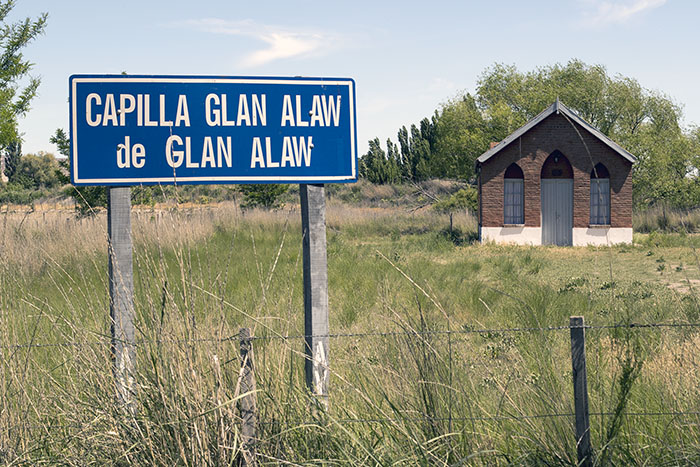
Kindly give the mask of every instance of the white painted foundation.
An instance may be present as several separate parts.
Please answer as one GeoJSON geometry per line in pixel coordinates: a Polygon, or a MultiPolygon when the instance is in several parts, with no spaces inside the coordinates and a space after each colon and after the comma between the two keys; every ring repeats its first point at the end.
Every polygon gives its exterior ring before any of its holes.
{"type": "Polygon", "coordinates": [[[542,241],[541,227],[508,226],[510,227],[485,227],[481,226],[481,242],[485,243],[489,242],[517,244],[524,245],[541,245],[542,241]]]}
{"type": "Polygon", "coordinates": [[[633,228],[595,227],[593,228],[573,228],[573,245],[577,246],[594,245],[609,245],[625,243],[632,243],[633,239],[633,228]]]}
{"type": "MultiPolygon", "coordinates": [[[[480,227],[481,243],[493,242],[497,243],[527,245],[542,245],[542,234],[541,227],[528,227],[511,226],[507,227],[480,227]]],[[[624,243],[632,243],[633,237],[633,228],[595,227],[593,228],[573,228],[572,242],[574,246],[599,245],[610,245],[624,243]]]]}

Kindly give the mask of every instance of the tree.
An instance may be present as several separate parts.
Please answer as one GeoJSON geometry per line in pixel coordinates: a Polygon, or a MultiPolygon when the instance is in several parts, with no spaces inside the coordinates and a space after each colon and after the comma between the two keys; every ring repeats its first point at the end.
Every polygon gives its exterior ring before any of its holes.
{"type": "MultiPolygon", "coordinates": [[[[430,141],[423,136],[429,136],[429,132],[424,130],[423,132],[415,125],[411,125],[410,132],[410,148],[409,157],[411,168],[411,180],[416,181],[426,180],[430,177],[429,166],[429,161],[431,153],[430,148],[430,141]]],[[[427,125],[422,123],[421,126],[427,125]]]]}
{"type": "Polygon", "coordinates": [[[8,179],[12,178],[16,170],[20,160],[22,153],[21,141],[12,141],[7,147],[4,155],[5,161],[5,167],[4,172],[8,179]]]}
{"type": "Polygon", "coordinates": [[[473,96],[469,94],[465,94],[443,104],[436,120],[435,131],[435,150],[431,162],[431,172],[437,176],[457,179],[470,180],[474,178],[474,160],[472,156],[481,154],[490,142],[490,132],[487,123],[478,107],[473,96]]]}
{"type": "MultiPolygon", "coordinates": [[[[697,179],[698,140],[691,131],[685,130],[678,124],[682,119],[681,107],[668,96],[642,87],[635,79],[622,76],[610,76],[604,66],[586,64],[579,60],[571,60],[565,65],[557,64],[522,73],[514,67],[497,64],[485,70],[478,82],[476,98],[477,105],[490,127],[488,132],[493,141],[499,141],[540,112],[558,98],[605,134],[639,158],[633,173],[633,188],[636,207],[645,207],[659,203],[681,208],[693,207],[700,203],[700,184],[697,179]]],[[[476,151],[463,156],[472,161],[481,153],[476,151]]]]}
{"type": "Polygon", "coordinates": [[[24,58],[22,50],[38,36],[44,32],[47,18],[47,13],[42,14],[36,19],[27,18],[15,23],[8,23],[7,19],[15,4],[14,0],[0,1],[0,152],[4,152],[9,145],[20,140],[17,125],[18,119],[26,114],[30,108],[30,102],[36,95],[40,82],[40,78],[29,76],[33,64],[24,58]]]}
{"type": "Polygon", "coordinates": [[[382,149],[379,139],[369,140],[369,151],[360,160],[360,176],[375,184],[395,183],[399,182],[401,177],[401,172],[399,164],[400,158],[397,147],[392,143],[390,139],[387,140],[387,153],[382,149]]]}
{"type": "Polygon", "coordinates": [[[70,141],[64,130],[60,128],[56,130],[54,135],[50,137],[49,142],[56,145],[59,153],[65,158],[58,161],[58,163],[62,170],[59,170],[58,175],[60,182],[64,185],[70,183],[70,176],[68,175],[70,170],[69,162],[70,150],[70,141]]]}
{"type": "Polygon", "coordinates": [[[402,126],[398,131],[398,138],[400,150],[401,160],[401,180],[412,180],[412,170],[410,160],[410,149],[408,137],[408,132],[405,126],[402,126]]]}
{"type": "Polygon", "coordinates": [[[55,134],[50,138],[49,142],[57,146],[59,153],[67,158],[70,156],[70,141],[64,129],[58,128],[55,132],[55,134]]]}
{"type": "Polygon", "coordinates": [[[387,140],[387,166],[388,178],[390,181],[390,183],[397,183],[401,181],[402,177],[401,169],[401,165],[402,161],[400,152],[398,147],[389,137],[387,140]]]}
{"type": "Polygon", "coordinates": [[[57,161],[52,154],[39,152],[39,154],[29,154],[22,156],[12,177],[9,182],[25,189],[50,189],[58,186],[60,182],[57,176],[59,168],[57,161]]]}
{"type": "Polygon", "coordinates": [[[401,180],[418,181],[428,178],[450,178],[474,182],[476,158],[489,148],[489,143],[501,141],[558,99],[627,150],[639,158],[633,172],[634,203],[638,207],[647,207],[658,203],[678,208],[700,207],[700,129],[681,127],[682,107],[663,93],[644,88],[635,79],[618,75],[612,77],[602,65],[590,65],[575,59],[565,64],[555,64],[523,72],[511,65],[495,64],[485,69],[479,77],[475,94],[461,94],[441,105],[431,119],[425,118],[417,125],[403,126],[398,130],[398,147],[389,141],[386,157],[376,141],[367,160],[372,162],[378,171],[382,166],[384,173],[375,179],[376,184],[393,180],[386,175],[383,159],[396,160],[401,180]]]}
{"type": "Polygon", "coordinates": [[[379,139],[375,138],[374,140],[370,140],[368,152],[360,159],[360,176],[368,180],[373,183],[384,183],[384,166],[385,154],[381,147],[379,139]]]}

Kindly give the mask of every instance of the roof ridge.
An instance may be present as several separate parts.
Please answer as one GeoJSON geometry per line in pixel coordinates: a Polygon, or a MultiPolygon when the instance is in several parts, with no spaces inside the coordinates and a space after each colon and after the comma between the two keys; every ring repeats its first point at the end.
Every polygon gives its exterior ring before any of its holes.
{"type": "Polygon", "coordinates": [[[621,156],[632,163],[636,162],[636,157],[613,141],[599,130],[561,102],[558,95],[555,101],[536,116],[502,140],[497,145],[483,153],[476,160],[477,164],[483,163],[499,152],[509,144],[537,125],[547,117],[554,113],[558,114],[562,113],[575,121],[590,133],[616,152],[621,156]]]}

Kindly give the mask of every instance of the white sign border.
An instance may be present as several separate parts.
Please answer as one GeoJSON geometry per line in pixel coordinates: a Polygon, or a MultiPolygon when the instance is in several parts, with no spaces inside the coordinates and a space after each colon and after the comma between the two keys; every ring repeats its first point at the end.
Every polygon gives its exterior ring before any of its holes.
{"type": "Polygon", "coordinates": [[[357,179],[356,128],[354,80],[350,79],[294,78],[229,78],[221,77],[217,78],[197,77],[160,77],[156,76],[146,77],[115,77],[83,76],[78,75],[70,77],[72,98],[70,104],[72,124],[75,134],[71,134],[71,168],[73,172],[73,180],[74,184],[110,185],[121,184],[130,185],[168,183],[177,183],[210,182],[215,183],[234,182],[267,182],[271,183],[315,181],[348,181],[357,179]],[[179,177],[175,176],[171,177],[139,178],[80,179],[78,174],[77,127],[77,100],[73,97],[77,96],[77,84],[82,83],[112,83],[114,82],[149,83],[174,83],[183,84],[187,83],[202,84],[290,84],[348,86],[349,91],[350,111],[351,175],[334,176],[233,176],[179,177]]]}

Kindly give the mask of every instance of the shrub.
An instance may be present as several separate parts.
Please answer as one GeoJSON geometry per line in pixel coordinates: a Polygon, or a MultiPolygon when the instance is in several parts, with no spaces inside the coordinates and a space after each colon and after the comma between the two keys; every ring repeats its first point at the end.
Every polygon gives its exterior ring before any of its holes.
{"type": "Polygon", "coordinates": [[[270,209],[277,208],[281,206],[279,197],[287,191],[289,185],[269,184],[261,184],[259,185],[241,185],[240,190],[244,197],[241,207],[247,209],[258,207],[266,209],[270,209]]]}
{"type": "Polygon", "coordinates": [[[13,174],[10,182],[16,184],[25,189],[34,189],[45,188],[50,189],[59,186],[60,182],[58,175],[60,169],[58,163],[52,154],[39,152],[38,154],[28,154],[21,157],[13,174]]]}

